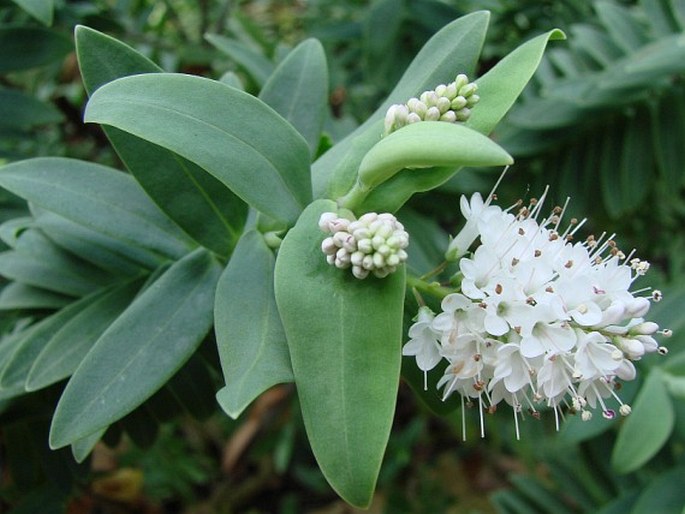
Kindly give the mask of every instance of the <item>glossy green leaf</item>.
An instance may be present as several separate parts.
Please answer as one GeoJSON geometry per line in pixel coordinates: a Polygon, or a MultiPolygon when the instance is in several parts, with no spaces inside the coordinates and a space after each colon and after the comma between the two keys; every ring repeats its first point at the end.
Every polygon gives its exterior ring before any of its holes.
{"type": "Polygon", "coordinates": [[[683,477],[685,473],[685,467],[681,466],[671,469],[659,475],[650,482],[640,494],[630,514],[681,514],[685,505],[685,487],[683,487],[683,477]]]}
{"type": "MultiPolygon", "coordinates": [[[[228,255],[237,237],[237,232],[244,222],[246,207],[226,186],[191,162],[168,150],[111,127],[104,127],[106,133],[123,162],[154,201],[167,214],[188,234],[204,246],[222,255],[228,255]]],[[[162,72],[160,68],[132,48],[106,35],[80,25],[75,31],[77,55],[85,87],[90,95],[101,85],[121,77],[136,74],[162,72]]]]}
{"type": "Polygon", "coordinates": [[[380,140],[383,130],[382,121],[389,106],[396,103],[404,103],[410,98],[428,89],[432,89],[439,84],[451,82],[459,72],[472,76],[481,51],[490,16],[487,11],[479,11],[459,18],[447,25],[432,37],[417,55],[389,96],[367,121],[321,157],[314,163],[312,174],[314,197],[328,195],[333,198],[344,195],[354,184],[357,169],[365,153],[380,140]]]}
{"type": "Polygon", "coordinates": [[[107,329],[81,363],[67,385],[58,404],[53,418],[50,435],[50,447],[55,448],[65,446],[87,436],[121,418],[132,411],[168,381],[196,349],[211,327],[214,290],[221,268],[204,249],[198,249],[174,264],[152,285],[136,298],[121,316],[107,329]]]}
{"type": "Polygon", "coordinates": [[[36,98],[20,91],[4,88],[0,88],[0,129],[10,128],[11,129],[24,130],[35,126],[53,123],[59,123],[63,118],[62,114],[52,105],[39,100],[36,98]]]}
{"type": "Polygon", "coordinates": [[[277,304],[286,334],[305,426],[315,456],[324,475],[340,496],[353,505],[364,507],[370,503],[393,420],[400,370],[403,304],[405,288],[405,277],[403,269],[383,279],[373,277],[357,281],[349,271],[329,266],[320,250],[320,245],[325,235],[318,227],[318,219],[323,212],[336,210],[335,202],[319,199],[305,210],[294,228],[289,231],[280,248],[275,269],[275,288],[277,304]]]}
{"type": "Polygon", "coordinates": [[[72,49],[72,44],[71,40],[58,32],[45,28],[35,27],[5,26],[0,28],[0,75],[9,72],[29,69],[61,61],[72,49]]]}
{"type": "Polygon", "coordinates": [[[279,383],[291,382],[293,378],[285,336],[275,301],[273,286],[275,261],[272,250],[267,246],[260,232],[250,231],[243,235],[218,283],[214,309],[215,327],[218,349],[226,385],[217,395],[217,399],[224,410],[233,418],[237,418],[254,399],[268,388],[279,383]]]}
{"type": "Polygon", "coordinates": [[[521,45],[506,56],[484,75],[475,81],[478,86],[478,91],[481,101],[473,108],[471,116],[467,122],[466,126],[488,135],[509,110],[521,93],[537,69],[549,41],[566,39],[562,31],[555,29],[534,38],[521,45]]]}
{"type": "Polygon", "coordinates": [[[11,282],[4,287],[0,292],[0,310],[29,309],[55,309],[63,307],[74,299],[42,288],[34,287],[18,282],[11,282]]]}
{"type": "Polygon", "coordinates": [[[213,175],[253,207],[279,220],[293,222],[312,197],[309,173],[309,151],[303,138],[280,116],[258,99],[224,84],[200,77],[172,74],[145,74],[119,79],[100,88],[92,95],[85,113],[86,121],[111,125],[168,149],[195,163],[213,175]]]}
{"type": "Polygon", "coordinates": [[[11,0],[16,4],[26,11],[30,15],[47,26],[51,25],[53,20],[54,4],[54,0],[11,0]]]}
{"type": "Polygon", "coordinates": [[[55,245],[39,230],[32,229],[24,232],[19,238],[15,249],[0,253],[0,274],[4,276],[32,286],[42,288],[68,296],[82,296],[89,293],[102,286],[112,282],[113,277],[105,272],[65,252],[55,245]]]}
{"type": "Polygon", "coordinates": [[[0,373],[0,389],[9,389],[18,385],[24,386],[30,369],[35,359],[58,329],[75,316],[89,304],[100,297],[102,292],[98,291],[71,304],[41,321],[29,329],[26,336],[18,346],[12,356],[2,362],[6,362],[0,373]]]}
{"type": "Polygon", "coordinates": [[[619,473],[626,473],[638,469],[648,461],[660,450],[667,440],[674,426],[674,410],[662,372],[657,368],[653,368],[649,374],[633,405],[632,412],[622,426],[612,453],[611,459],[612,467],[619,473]]]}
{"type": "Polygon", "coordinates": [[[37,356],[31,366],[25,385],[27,391],[33,391],[45,387],[71,375],[97,340],[102,334],[129,305],[141,286],[140,280],[112,288],[90,301],[81,311],[57,330],[37,356]]]}
{"type": "Polygon", "coordinates": [[[325,117],[328,111],[328,73],[325,53],[320,43],[314,39],[307,39],[301,43],[281,62],[260,91],[259,98],[269,105],[293,126],[308,143],[311,155],[314,156],[318,148],[325,117]]]}
{"type": "Polygon", "coordinates": [[[29,201],[66,218],[114,238],[155,251],[162,256],[176,258],[188,252],[189,245],[186,238],[174,224],[154,205],[131,177],[108,167],[77,160],[61,158],[37,158],[10,164],[0,168],[0,186],[29,201]]]}

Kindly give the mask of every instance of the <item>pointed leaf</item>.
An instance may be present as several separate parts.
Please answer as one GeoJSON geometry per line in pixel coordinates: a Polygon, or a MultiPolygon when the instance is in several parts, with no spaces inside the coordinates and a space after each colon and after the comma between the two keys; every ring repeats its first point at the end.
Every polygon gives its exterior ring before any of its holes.
{"type": "Polygon", "coordinates": [[[285,336],[274,298],[273,281],[275,259],[260,233],[251,230],[243,235],[218,283],[214,311],[217,345],[226,385],[217,395],[218,403],[234,419],[259,395],[271,386],[285,382],[291,382],[293,378],[285,336]]]}
{"type": "Polygon", "coordinates": [[[274,71],[274,64],[261,53],[254,50],[242,43],[217,34],[208,34],[204,37],[216,48],[227,55],[231,58],[248,73],[258,86],[263,86],[274,71]]]}
{"type": "Polygon", "coordinates": [[[612,38],[627,54],[637,49],[648,41],[645,27],[633,17],[627,8],[608,1],[599,1],[594,6],[599,18],[612,38]]]}
{"type": "Polygon", "coordinates": [[[50,444],[53,449],[65,446],[85,437],[130,413],[169,380],[196,349],[211,327],[214,291],[220,270],[218,265],[204,249],[198,249],[171,266],[154,284],[144,291],[106,331],[81,363],[67,385],[57,406],[51,427],[50,444]]]}
{"type": "Polygon", "coordinates": [[[19,282],[11,282],[4,287],[0,293],[0,310],[29,309],[58,309],[72,302],[74,299],[42,288],[33,287],[19,282]]]}
{"type": "MultiPolygon", "coordinates": [[[[222,255],[228,255],[237,237],[236,231],[244,222],[246,207],[223,184],[191,162],[161,147],[111,127],[104,127],[106,133],[123,162],[150,196],[182,229],[199,243],[222,255]]],[[[160,68],[132,48],[106,35],[83,26],[78,26],[75,31],[77,55],[85,87],[90,95],[101,85],[121,77],[136,74],[162,72],[160,68]]]]}
{"type": "Polygon", "coordinates": [[[85,460],[92,451],[95,446],[100,440],[106,431],[108,427],[105,427],[71,444],[72,454],[76,462],[81,463],[85,460]]]}
{"type": "Polygon", "coordinates": [[[112,281],[113,277],[105,272],[65,252],[55,245],[40,230],[30,229],[21,234],[15,249],[0,254],[0,274],[8,278],[36,287],[42,288],[65,295],[78,297],[87,294],[112,281]]]}
{"type": "Polygon", "coordinates": [[[35,359],[57,330],[75,316],[88,305],[99,298],[103,292],[99,291],[74,302],[31,327],[23,341],[18,346],[12,356],[3,360],[4,365],[0,375],[0,389],[9,389],[21,384],[23,388],[30,369],[35,359]]]}
{"type": "Polygon", "coordinates": [[[319,199],[305,210],[294,228],[289,231],[280,248],[275,269],[275,288],[278,307],[286,334],[305,426],[315,456],[324,475],[335,490],[352,505],[366,507],[371,500],[393,419],[400,369],[403,303],[405,287],[404,268],[384,279],[371,278],[357,281],[348,270],[341,270],[327,264],[320,248],[324,235],[317,225],[322,212],[336,210],[335,202],[319,199]]]}
{"type": "Polygon", "coordinates": [[[626,473],[638,469],[648,461],[660,450],[667,440],[673,429],[675,418],[673,405],[668,393],[663,374],[658,368],[653,367],[637,397],[630,416],[626,419],[620,431],[611,456],[612,467],[619,473],[626,473]]]}
{"type": "Polygon", "coordinates": [[[49,211],[44,211],[37,213],[35,206],[32,210],[36,215],[35,226],[45,232],[55,244],[86,261],[117,275],[133,276],[138,274],[144,269],[156,269],[160,258],[153,253],[142,248],[130,245],[67,219],[49,211]]]}
{"type": "Polygon", "coordinates": [[[318,148],[325,117],[328,111],[328,73],[325,53],[320,43],[314,39],[308,39],[298,45],[277,67],[260,92],[259,98],[270,106],[297,129],[309,145],[311,155],[314,156],[318,148]]]}
{"type": "Polygon", "coordinates": [[[71,375],[100,336],[129,305],[140,288],[142,282],[137,281],[109,289],[91,300],[79,313],[61,326],[54,334],[36,357],[31,366],[25,385],[27,391],[33,391],[45,387],[71,375]]]}
{"type": "Polygon", "coordinates": [[[130,176],[102,165],[64,158],[37,158],[10,164],[0,168],[0,185],[19,196],[59,215],[109,236],[152,250],[163,256],[176,258],[188,251],[187,239],[178,229],[150,200],[130,176]]]}
{"type": "Polygon", "coordinates": [[[566,39],[562,31],[555,29],[530,40],[520,46],[506,56],[484,75],[475,81],[478,86],[478,91],[481,101],[473,108],[471,118],[466,122],[466,126],[488,135],[509,110],[523,90],[537,69],[549,41],[566,39]]]}
{"type": "Polygon", "coordinates": [[[279,220],[293,222],[301,210],[311,199],[311,188],[309,175],[309,151],[304,140],[289,124],[260,100],[224,84],[200,77],[172,74],[145,74],[119,79],[100,88],[92,96],[86,109],[85,120],[113,126],[171,150],[198,165],[216,177],[250,205],[279,220]]]}
{"type": "Polygon", "coordinates": [[[353,186],[358,166],[367,150],[379,141],[382,133],[382,121],[388,108],[393,104],[406,102],[410,98],[428,89],[432,89],[439,84],[451,82],[458,73],[473,74],[484,40],[490,15],[487,11],[479,11],[459,18],[447,25],[432,37],[417,55],[389,96],[367,121],[321,157],[314,163],[312,174],[314,197],[321,197],[327,195],[334,198],[344,194],[353,186]]]}

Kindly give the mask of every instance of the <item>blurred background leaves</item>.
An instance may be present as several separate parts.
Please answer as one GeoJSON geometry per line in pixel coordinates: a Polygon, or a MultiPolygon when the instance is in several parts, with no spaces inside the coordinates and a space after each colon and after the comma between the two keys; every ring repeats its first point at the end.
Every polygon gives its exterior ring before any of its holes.
{"type": "MultiPolygon", "coordinates": [[[[55,1],[0,0],[0,164],[46,155],[84,159],[123,168],[99,127],[81,123],[87,95],[79,77],[72,36],[75,24],[83,24],[123,40],[165,69],[223,79],[256,95],[291,49],[310,36],[320,40],[328,58],[330,95],[319,152],[342,138],[370,115],[429,37],[456,17],[480,9],[490,9],[492,18],[478,73],[479,77],[521,42],[557,26],[569,37],[548,50],[531,85],[493,137],[517,159],[498,195],[512,204],[519,197],[539,194],[548,183],[556,203],[571,195],[570,214],[588,218],[587,231],[616,233],[620,247],[652,262],[652,271],[639,287],[650,285],[663,289],[665,298],[649,316],[674,331],[668,358],[651,356],[640,362],[641,389],[626,387],[621,396],[635,407],[626,421],[583,423],[571,416],[557,436],[549,419],[526,418],[520,443],[514,441],[513,421],[502,412],[487,419],[487,439],[477,439],[475,412],[464,412],[472,437],[461,442],[461,410],[437,418],[403,383],[396,418],[371,513],[681,513],[685,504],[683,477],[685,430],[685,315],[685,233],[682,229],[685,216],[685,4],[678,0],[610,1],[456,0],[321,0],[311,1],[127,0],[55,1]]],[[[332,495],[312,458],[291,386],[272,388],[235,422],[220,414],[214,395],[223,382],[212,334],[166,385],[126,417],[107,428],[102,442],[88,441],[54,452],[47,448],[50,417],[65,384],[58,383],[27,395],[3,372],[0,396],[0,510],[5,512],[102,512],[353,513],[332,495]],[[96,443],[93,454],[78,465],[72,455],[85,454],[96,443]]],[[[28,327],[107,279],[91,260],[104,253],[119,264],[108,276],[127,277],[137,288],[163,274],[169,266],[150,253],[125,254],[116,239],[100,239],[97,248],[83,246],[85,227],[47,213],[3,190],[0,201],[0,235],[6,250],[0,262],[5,283],[0,296],[2,370],[28,327]],[[74,277],[29,267],[35,252],[49,252],[62,266],[94,271],[74,277]]],[[[499,172],[463,171],[439,190],[413,198],[399,215],[417,235],[410,266],[424,272],[441,252],[435,248],[459,227],[458,194],[489,190],[499,172]]]]}

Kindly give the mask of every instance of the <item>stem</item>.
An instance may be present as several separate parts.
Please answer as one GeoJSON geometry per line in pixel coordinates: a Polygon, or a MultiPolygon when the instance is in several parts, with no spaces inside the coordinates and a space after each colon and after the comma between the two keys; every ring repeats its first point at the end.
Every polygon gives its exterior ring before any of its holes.
{"type": "Polygon", "coordinates": [[[408,286],[414,288],[418,291],[432,296],[441,299],[454,292],[450,288],[444,287],[436,282],[427,282],[417,277],[411,275],[407,275],[406,280],[408,286]]]}
{"type": "Polygon", "coordinates": [[[448,261],[443,261],[442,263],[437,266],[437,267],[425,274],[420,277],[421,280],[425,280],[442,272],[447,266],[449,264],[448,261]]]}
{"type": "Polygon", "coordinates": [[[351,190],[345,195],[337,200],[338,205],[341,207],[346,208],[354,212],[358,208],[368,195],[371,189],[361,184],[359,180],[357,180],[351,190]]]}

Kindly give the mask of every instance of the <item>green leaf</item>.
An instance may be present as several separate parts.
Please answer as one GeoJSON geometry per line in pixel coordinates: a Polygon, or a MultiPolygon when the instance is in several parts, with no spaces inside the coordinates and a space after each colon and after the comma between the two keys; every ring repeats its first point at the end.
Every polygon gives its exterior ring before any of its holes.
{"type": "Polygon", "coordinates": [[[617,497],[609,503],[603,506],[596,514],[625,514],[631,512],[632,514],[632,507],[634,506],[638,496],[638,492],[631,492],[617,497]]]}
{"type": "Polygon", "coordinates": [[[171,74],[145,74],[119,79],[100,88],[92,96],[86,109],[85,120],[114,126],[172,151],[195,163],[217,178],[253,207],[277,219],[288,222],[294,222],[301,210],[312,198],[309,171],[309,151],[303,138],[280,116],[258,99],[224,84],[200,77],[171,74]]]}
{"type": "Polygon", "coordinates": [[[299,132],[308,143],[311,155],[314,156],[318,148],[325,117],[328,111],[328,73],[325,53],[320,43],[314,39],[307,39],[298,45],[279,65],[260,91],[259,98],[281,115],[299,132]]]}
{"type": "Polygon", "coordinates": [[[683,477],[685,473],[685,466],[679,466],[665,472],[652,479],[641,493],[630,513],[631,514],[681,514],[685,503],[685,489],[682,485],[683,477]]]}
{"type": "Polygon", "coordinates": [[[19,6],[30,15],[47,26],[52,25],[54,8],[54,0],[13,0],[13,2],[19,6]]]}
{"type": "Polygon", "coordinates": [[[286,334],[305,426],[314,454],[325,477],[340,496],[353,505],[364,507],[370,503],[393,420],[400,370],[403,303],[405,288],[404,268],[384,279],[371,278],[357,281],[348,270],[341,270],[327,264],[319,248],[324,236],[318,226],[318,219],[323,212],[336,210],[336,203],[326,200],[317,200],[304,211],[297,224],[286,236],[280,248],[275,267],[275,288],[277,304],[286,334]]]}
{"type": "MultiPolygon", "coordinates": [[[[191,162],[168,150],[111,127],[104,127],[105,132],[124,163],[141,185],[162,210],[168,215],[189,235],[199,243],[221,255],[228,255],[237,237],[237,231],[245,221],[246,207],[226,186],[191,162]]],[[[91,95],[99,87],[118,78],[136,74],[162,72],[160,68],[132,48],[106,35],[83,26],[77,26],[75,33],[77,54],[82,77],[87,91],[91,95]]]]}
{"type": "Polygon", "coordinates": [[[25,199],[75,222],[117,239],[152,250],[164,257],[178,258],[187,252],[189,246],[186,238],[178,229],[150,200],[130,176],[102,165],[64,158],[37,158],[10,164],[0,168],[0,186],[25,199]]]}
{"type": "Polygon", "coordinates": [[[32,286],[50,290],[65,295],[78,297],[87,294],[104,285],[111,283],[113,277],[105,272],[63,251],[48,239],[40,230],[31,229],[22,233],[14,250],[7,251],[0,254],[0,274],[4,276],[32,286]]]}
{"type": "Polygon", "coordinates": [[[0,374],[0,389],[10,389],[21,384],[23,388],[30,369],[35,359],[54,334],[62,325],[70,320],[93,301],[97,300],[103,292],[98,291],[71,304],[34,325],[28,330],[26,336],[18,346],[10,358],[3,359],[4,365],[0,374]]]}
{"type": "Polygon", "coordinates": [[[65,446],[85,437],[130,413],[163,385],[194,352],[211,327],[214,290],[220,271],[218,265],[204,249],[198,249],[171,266],[154,284],[144,291],[104,333],[81,363],[67,385],[58,404],[53,418],[50,435],[50,447],[55,448],[65,446]]]}
{"type": "Polygon", "coordinates": [[[611,458],[612,467],[619,473],[626,473],[638,469],[648,461],[660,450],[667,440],[674,426],[674,410],[662,372],[657,368],[653,368],[649,374],[642,388],[637,397],[630,416],[626,419],[619,433],[611,458]]]}
{"type": "Polygon", "coordinates": [[[273,287],[275,258],[259,232],[249,231],[243,235],[218,283],[214,309],[215,327],[218,350],[226,385],[217,395],[217,399],[224,410],[233,418],[237,418],[254,399],[268,388],[279,383],[294,381],[292,373],[285,335],[277,309],[273,287]]]}
{"type": "Polygon", "coordinates": [[[370,149],[361,162],[358,172],[361,184],[369,188],[374,188],[405,168],[411,169],[411,173],[422,174],[422,168],[441,167],[484,166],[494,166],[512,164],[513,160],[509,154],[493,141],[480,133],[459,124],[431,121],[406,126],[384,138],[370,149]]]}
{"type": "Polygon", "coordinates": [[[471,116],[467,122],[466,126],[488,135],[509,110],[523,90],[537,69],[547,45],[549,41],[566,39],[562,31],[555,29],[534,38],[521,45],[505,57],[484,75],[475,81],[478,86],[478,91],[481,101],[473,108],[471,116]]]}
{"type": "Polygon", "coordinates": [[[261,53],[254,50],[240,42],[215,34],[206,34],[205,37],[210,44],[231,58],[250,75],[257,85],[261,87],[267,82],[274,70],[274,64],[261,53]]]}
{"type": "Polygon", "coordinates": [[[648,40],[645,28],[633,17],[628,9],[609,1],[599,1],[594,6],[598,16],[612,38],[623,50],[627,55],[645,44],[648,40]]]}
{"type": "Polygon", "coordinates": [[[140,288],[142,282],[138,281],[111,288],[94,298],[75,316],[58,329],[42,349],[33,362],[26,381],[25,387],[28,392],[43,388],[71,375],[100,336],[129,305],[140,288]]]}
{"type": "Polygon", "coordinates": [[[95,446],[100,440],[106,431],[108,427],[105,427],[71,444],[72,454],[75,461],[79,463],[82,463],[92,451],[95,446]]]}
{"type": "MultiPolygon", "coordinates": [[[[685,184],[685,179],[682,172],[685,168],[685,154],[682,150],[681,144],[685,139],[685,89],[677,88],[673,93],[662,96],[652,115],[652,131],[654,152],[660,173],[665,183],[670,185],[685,184]]],[[[671,187],[675,197],[678,193],[679,188],[671,187]]]]}
{"type": "Polygon", "coordinates": [[[484,40],[490,15],[487,11],[479,11],[459,18],[447,25],[432,37],[417,55],[389,96],[367,121],[326,153],[314,163],[312,174],[314,197],[321,197],[325,195],[335,198],[345,194],[354,184],[357,169],[364,155],[373,145],[379,141],[382,134],[382,121],[388,108],[393,104],[406,102],[409,98],[443,83],[449,83],[459,73],[473,74],[484,40]]]}
{"type": "Polygon", "coordinates": [[[72,50],[72,44],[69,38],[55,31],[46,28],[34,27],[19,27],[5,26],[0,28],[0,75],[8,72],[24,70],[58,62],[72,50]]]}
{"type": "Polygon", "coordinates": [[[59,123],[63,118],[62,114],[55,107],[36,98],[20,91],[4,88],[0,88],[0,129],[13,129],[24,130],[29,129],[35,126],[53,123],[59,123]]]}
{"type": "Polygon", "coordinates": [[[0,310],[29,309],[57,309],[63,307],[74,299],[42,288],[34,287],[18,282],[11,282],[4,287],[0,293],[0,310]]]}
{"type": "Polygon", "coordinates": [[[33,206],[32,211],[36,215],[35,226],[50,235],[50,239],[57,245],[82,259],[116,275],[130,276],[139,274],[143,269],[155,269],[159,263],[159,257],[147,250],[125,243],[62,217],[50,211],[40,211],[33,206]]]}
{"type": "Polygon", "coordinates": [[[645,118],[649,118],[649,113],[645,110],[638,110],[634,115],[625,120],[624,125],[625,131],[622,146],[622,156],[620,166],[620,175],[621,181],[618,186],[621,192],[622,204],[627,211],[638,209],[652,189],[650,186],[653,182],[652,178],[654,174],[654,155],[652,151],[645,151],[645,141],[649,141],[651,137],[651,128],[650,123],[645,123],[645,118]]]}
{"type": "MultiPolygon", "coordinates": [[[[435,121],[416,123],[406,126],[387,136],[369,150],[363,159],[358,170],[359,180],[358,188],[362,191],[367,191],[380,185],[405,168],[410,168],[403,174],[417,179],[399,182],[404,188],[393,187],[394,196],[407,199],[418,190],[423,190],[425,182],[431,180],[425,175],[431,175],[433,167],[450,168],[453,174],[461,166],[491,166],[512,164],[513,160],[509,154],[487,137],[462,125],[435,121]]],[[[386,203],[375,201],[373,207],[383,211],[395,211],[402,205],[391,202],[386,203]]],[[[446,173],[439,169],[442,184],[448,177],[442,178],[446,173]]],[[[383,191],[379,188],[377,195],[384,195],[383,191]]]]}

